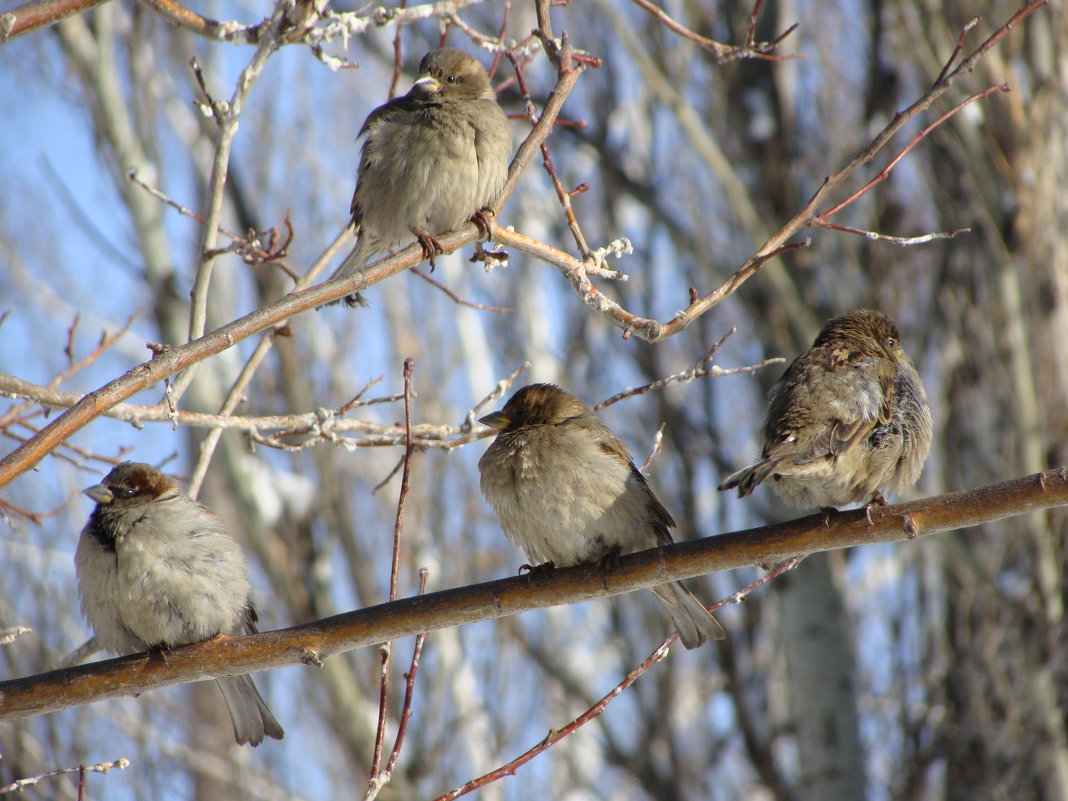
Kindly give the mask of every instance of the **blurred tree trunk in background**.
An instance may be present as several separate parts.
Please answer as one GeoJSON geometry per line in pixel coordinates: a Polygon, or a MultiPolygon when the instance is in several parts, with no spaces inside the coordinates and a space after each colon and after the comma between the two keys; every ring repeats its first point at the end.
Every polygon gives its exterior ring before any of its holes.
{"type": "Polygon", "coordinates": [[[786,702],[781,727],[796,737],[798,770],[796,796],[800,799],[854,799],[861,801],[867,797],[864,764],[860,738],[857,687],[857,664],[851,652],[852,642],[841,585],[844,579],[840,554],[811,555],[792,573],[785,577],[779,592],[777,639],[783,652],[783,663],[777,668],[786,702]]]}

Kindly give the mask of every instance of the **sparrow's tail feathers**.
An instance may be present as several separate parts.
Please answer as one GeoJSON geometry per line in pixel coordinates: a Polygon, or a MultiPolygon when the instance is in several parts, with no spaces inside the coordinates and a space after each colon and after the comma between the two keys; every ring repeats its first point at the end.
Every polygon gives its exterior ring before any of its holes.
{"type": "Polygon", "coordinates": [[[721,492],[737,488],[739,497],[745,497],[775,472],[781,462],[777,459],[769,458],[762,460],[727,477],[718,487],[721,492]]]}
{"type": "Polygon", "coordinates": [[[678,582],[672,582],[651,589],[669,615],[679,634],[680,640],[687,649],[694,649],[709,639],[723,639],[726,635],[726,631],[698,599],[678,582]]]}
{"type": "Polygon", "coordinates": [[[259,745],[266,736],[276,739],[283,739],[284,731],[263,700],[249,675],[234,677],[217,680],[232,721],[235,739],[238,744],[248,743],[254,746],[259,745]]]}
{"type": "MultiPolygon", "coordinates": [[[[370,242],[368,237],[360,236],[354,248],[330,277],[330,280],[353,273],[366,264],[370,256],[375,252],[375,248],[370,242]]],[[[343,302],[347,308],[354,308],[358,306],[368,307],[368,302],[360,292],[355,292],[339,300],[324,304],[321,308],[327,306],[333,306],[343,302]]]]}

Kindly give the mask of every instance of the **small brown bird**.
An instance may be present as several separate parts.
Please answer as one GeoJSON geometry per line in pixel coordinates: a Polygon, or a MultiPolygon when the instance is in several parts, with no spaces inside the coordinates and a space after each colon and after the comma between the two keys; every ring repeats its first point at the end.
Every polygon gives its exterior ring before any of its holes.
{"type": "Polygon", "coordinates": [[[863,309],[846,313],[829,321],[814,341],[813,346],[794,360],[770,392],[770,404],[762,434],[764,443],[761,461],[728,477],[718,488],[723,491],[737,487],[741,498],[770,477],[772,487],[786,504],[796,507],[837,507],[870,498],[873,502],[885,503],[882,491],[898,493],[911,486],[920,475],[932,440],[932,422],[925,390],[909,356],[903,351],[895,322],[880,312],[863,309]]]}
{"type": "MultiPolygon", "coordinates": [[[[173,478],[146,464],[126,461],[113,469],[101,483],[84,491],[97,504],[80,536],[75,559],[82,608],[101,646],[118,655],[172,647],[224,635],[255,633],[257,616],[249,598],[248,568],[240,548],[211,511],[188,496],[173,478]]],[[[230,714],[237,743],[257,745],[267,736],[280,740],[284,733],[247,674],[217,680],[230,714]]]]}
{"type": "MultiPolygon", "coordinates": [[[[500,432],[479,461],[482,491],[498,516],[503,530],[533,564],[549,563],[559,567],[595,562],[673,542],[668,529],[676,525],[630,458],[629,450],[577,397],[552,384],[531,384],[517,391],[500,411],[481,418],[482,423],[500,432]]],[[[725,637],[723,628],[698,600],[677,581],[651,589],[670,616],[685,647],[693,649],[706,640],[725,637]]]]}
{"type": "MultiPolygon", "coordinates": [[[[372,254],[418,239],[428,259],[444,252],[434,237],[451,231],[498,203],[506,178],[512,145],[509,121],[499,105],[484,67],[471,56],[458,48],[446,47],[428,52],[420,63],[419,76],[408,93],[375,109],[363,124],[357,137],[365,136],[350,212],[359,236],[358,243],[331,278],[350,273],[363,266],[372,254]]],[[[344,299],[347,306],[363,305],[363,297],[356,293],[344,299]]]]}

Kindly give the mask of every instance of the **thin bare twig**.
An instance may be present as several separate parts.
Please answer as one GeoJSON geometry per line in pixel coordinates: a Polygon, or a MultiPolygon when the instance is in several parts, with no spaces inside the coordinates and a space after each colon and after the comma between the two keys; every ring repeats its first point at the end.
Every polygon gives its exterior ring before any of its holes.
{"type": "Polygon", "coordinates": [[[1011,90],[1007,84],[999,84],[988,88],[982,92],[973,95],[960,102],[940,117],[917,133],[901,151],[889,161],[890,162],[862,187],[834,206],[821,214],[811,224],[815,226],[825,226],[826,219],[852,203],[876,185],[886,179],[892,170],[917,144],[934,130],[965,107],[973,102],[983,99],[998,91],[1007,92],[1011,90]]]}
{"type": "MultiPolygon", "coordinates": [[[[285,256],[295,236],[289,210],[284,221],[287,231],[286,242],[278,243],[279,233],[275,227],[263,232],[249,232],[243,237],[220,223],[217,230],[232,241],[227,247],[213,249],[209,254],[214,257],[232,252],[240,256],[245,263],[254,266],[266,263],[276,263],[297,284],[297,277],[289,267],[278,261],[285,256]],[[265,247],[260,242],[265,236],[272,240],[272,245],[265,247]]],[[[136,168],[131,168],[127,173],[127,179],[139,186],[150,195],[176,210],[180,214],[201,223],[206,220],[203,216],[179,203],[165,193],[141,179],[136,168]]],[[[195,73],[202,82],[203,78],[196,65],[195,73]]],[[[210,101],[211,108],[216,109],[218,105],[210,101]]]]}
{"type": "MultiPolygon", "coordinates": [[[[73,361],[73,333],[75,324],[73,322],[68,335],[68,341],[65,352],[68,356],[69,365],[66,369],[53,377],[45,391],[53,390],[69,378],[97,361],[101,355],[125,335],[140,313],[134,313],[129,316],[123,326],[113,334],[103,331],[97,345],[85,356],[76,362],[73,361]]],[[[28,412],[34,403],[25,403],[13,407],[0,416],[0,431],[12,424],[18,418],[28,412]]]]}
{"type": "Polygon", "coordinates": [[[390,680],[389,676],[392,641],[386,641],[380,647],[380,692],[378,718],[374,743],[371,769],[365,799],[373,798],[377,795],[384,738],[389,706],[388,697],[390,680]]]}
{"type": "Polygon", "coordinates": [[[75,768],[67,768],[50,771],[39,775],[18,780],[12,783],[0,787],[0,793],[6,793],[16,791],[21,791],[28,787],[36,785],[42,780],[75,773],[80,774],[83,780],[86,773],[95,772],[106,774],[110,772],[113,768],[124,769],[130,765],[130,761],[126,757],[121,757],[116,760],[98,763],[93,765],[81,765],[75,768]]]}
{"type": "Polygon", "coordinates": [[[798,27],[796,23],[770,42],[756,43],[755,38],[756,23],[763,6],[763,0],[758,0],[750,17],[748,31],[745,44],[740,47],[724,44],[700,35],[679,23],[671,17],[662,9],[648,0],[631,0],[637,5],[655,18],[669,30],[698,45],[711,53],[713,61],[718,64],[723,64],[743,58],[760,58],[768,60],[784,60],[791,57],[770,56],[769,51],[773,49],[798,27]]]}
{"type": "MultiPolygon", "coordinates": [[[[556,170],[547,142],[542,142],[540,147],[544,168],[549,176],[562,208],[570,230],[583,260],[587,259],[590,249],[575,215],[571,200],[571,194],[564,186],[556,170]]],[[[509,51],[508,56],[515,72],[519,90],[523,98],[526,116],[532,127],[537,126],[538,116],[527,87],[522,67],[516,55],[509,51]]],[[[566,42],[560,53],[560,70],[570,69],[572,52],[566,42]]]]}
{"type": "Polygon", "coordinates": [[[477,417],[480,410],[493,400],[502,397],[506,391],[511,388],[516,378],[530,368],[530,362],[525,362],[509,376],[497,382],[493,390],[472,407],[466,416],[460,429],[468,432],[477,430],[477,417]]]}
{"type": "Polygon", "coordinates": [[[963,50],[964,42],[968,34],[972,29],[980,21],[980,17],[974,17],[967,23],[960,30],[956,44],[952,53],[947,60],[940,73],[933,85],[938,85],[944,80],[956,59],[963,50]]]}
{"type": "MultiPolygon", "coordinates": [[[[402,22],[397,24],[393,42],[393,69],[390,84],[387,95],[387,101],[395,97],[398,84],[403,68],[402,33],[405,24],[402,22]]],[[[407,0],[400,0],[398,8],[403,10],[407,5],[407,0]]]]}
{"type": "Polygon", "coordinates": [[[820,221],[814,223],[815,226],[862,236],[868,239],[882,241],[903,246],[910,246],[923,244],[942,239],[952,239],[961,234],[972,232],[970,227],[959,228],[949,232],[936,232],[910,237],[895,236],[834,223],[820,221]]]}
{"type": "MultiPolygon", "coordinates": [[[[232,385],[219,411],[219,416],[229,416],[237,407],[245,396],[245,392],[254,377],[257,370],[273,346],[272,341],[272,332],[261,339],[249,360],[245,364],[232,385]]],[[[222,433],[222,428],[213,428],[207,435],[201,444],[198,459],[188,483],[187,491],[191,497],[196,498],[206,476],[209,465],[222,433]]],[[[177,424],[180,413],[175,406],[173,413],[177,424]]]]}
{"type": "MultiPolygon", "coordinates": [[[[317,57],[331,68],[346,66],[347,62],[326,55],[322,48],[324,43],[361,34],[370,29],[418,22],[434,17],[445,19],[462,8],[483,3],[488,0],[444,0],[403,8],[375,7],[371,13],[364,15],[354,12],[326,15],[321,26],[311,27],[320,20],[318,6],[326,3],[301,2],[293,3],[278,25],[273,17],[251,25],[234,21],[218,21],[201,15],[173,0],[141,0],[171,24],[203,37],[223,42],[258,46],[272,28],[280,31],[286,44],[302,43],[310,46],[317,57]]],[[[0,16],[0,44],[30,32],[50,26],[68,17],[100,5],[108,0],[33,0],[0,16]]]]}
{"type": "MultiPolygon", "coordinates": [[[[364,801],[372,801],[390,780],[401,750],[412,711],[412,704],[414,697],[414,688],[423,646],[426,638],[426,633],[420,633],[416,638],[409,670],[405,675],[405,693],[396,738],[385,768],[371,777],[364,801]]],[[[420,568],[420,578],[419,595],[424,595],[429,572],[427,568],[420,568]]]]}
{"type": "Polygon", "coordinates": [[[653,439],[653,445],[647,457],[641,466],[640,471],[644,474],[647,472],[653,461],[660,451],[662,447],[663,438],[663,434],[666,424],[661,422],[653,439]]]}
{"type": "Polygon", "coordinates": [[[668,644],[662,644],[637,667],[633,670],[594,705],[562,728],[551,730],[544,739],[510,762],[447,793],[438,797],[433,801],[451,801],[506,776],[513,775],[517,769],[531,760],[590,721],[600,716],[611,702],[621,695],[630,685],[653,665],[666,657],[668,653],[668,644]]]}
{"type": "Polygon", "coordinates": [[[414,367],[414,358],[409,357],[404,360],[403,370],[404,388],[405,442],[404,460],[395,521],[393,550],[391,567],[389,600],[394,601],[397,596],[397,591],[401,540],[403,528],[405,503],[409,492],[410,484],[411,464],[415,449],[412,431],[412,378],[414,367]]]}
{"type": "MultiPolygon", "coordinates": [[[[405,447],[401,483],[398,499],[394,530],[390,578],[389,601],[395,601],[398,594],[398,577],[405,504],[409,490],[411,461],[414,454],[414,443],[412,435],[412,411],[411,406],[414,359],[408,356],[403,365],[405,423],[405,447]]],[[[382,779],[381,763],[389,705],[390,672],[392,640],[387,640],[381,646],[380,703],[368,789],[365,798],[369,801],[377,795],[382,779]]]]}
{"type": "Polygon", "coordinates": [[[514,312],[514,308],[502,307],[498,307],[466,300],[462,298],[455,292],[423,271],[416,267],[411,267],[410,271],[425,281],[439,289],[458,304],[472,308],[501,314],[505,314],[514,312]]]}
{"type": "Polygon", "coordinates": [[[756,580],[708,608],[714,611],[729,605],[744,603],[755,590],[783,574],[792,570],[798,566],[807,554],[802,554],[782,561],[768,569],[756,580]]]}
{"type": "Polygon", "coordinates": [[[710,348],[702,358],[693,367],[667,377],[655,380],[639,387],[626,389],[592,406],[594,412],[627,398],[636,396],[677,384],[688,383],[698,379],[710,377],[721,377],[741,373],[751,373],[769,365],[784,362],[782,357],[773,357],[752,365],[724,369],[710,363],[721,345],[735,332],[733,328],[710,348]]]}

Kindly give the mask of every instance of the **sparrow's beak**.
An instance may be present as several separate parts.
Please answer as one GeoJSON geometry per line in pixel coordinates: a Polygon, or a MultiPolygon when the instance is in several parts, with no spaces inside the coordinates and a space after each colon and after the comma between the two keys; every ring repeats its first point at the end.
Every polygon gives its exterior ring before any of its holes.
{"type": "Polygon", "coordinates": [[[441,86],[438,80],[429,74],[425,74],[420,76],[413,84],[412,89],[418,93],[427,94],[435,94],[441,91],[441,86]]]}
{"type": "Polygon", "coordinates": [[[84,490],[84,494],[99,504],[111,504],[114,500],[114,496],[111,490],[103,484],[99,484],[90,487],[84,490]]]}
{"type": "Polygon", "coordinates": [[[507,416],[501,411],[497,411],[479,419],[479,422],[490,428],[500,431],[505,430],[511,422],[507,416]]]}

